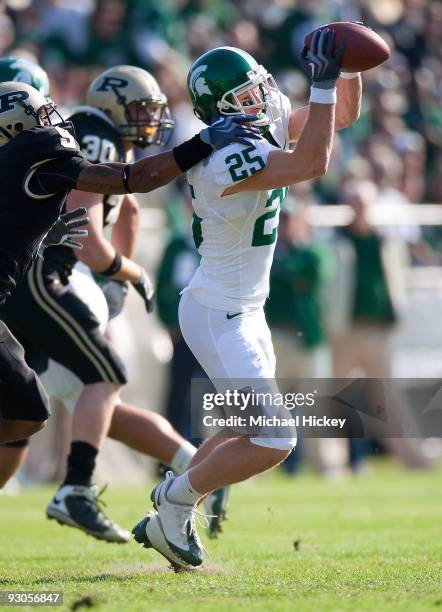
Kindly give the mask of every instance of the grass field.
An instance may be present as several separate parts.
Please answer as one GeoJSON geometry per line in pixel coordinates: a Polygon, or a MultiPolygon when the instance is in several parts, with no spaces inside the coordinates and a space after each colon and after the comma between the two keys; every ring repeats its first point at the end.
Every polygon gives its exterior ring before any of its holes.
{"type": "MultiPolygon", "coordinates": [[[[442,547],[442,471],[425,474],[406,474],[390,464],[378,463],[369,478],[330,483],[308,475],[292,478],[279,474],[269,474],[237,486],[231,493],[230,517],[221,539],[206,543],[211,556],[202,572],[174,575],[163,558],[132,543],[122,546],[101,543],[67,527],[45,520],[43,510],[53,488],[42,488],[26,491],[17,497],[0,497],[1,534],[0,539],[0,590],[61,590],[65,592],[63,609],[79,609],[87,607],[108,611],[147,610],[293,610],[302,611],[355,610],[442,610],[441,573],[442,547]]],[[[148,506],[146,489],[113,489],[106,494],[109,515],[129,528],[141,517],[148,506]]]]}

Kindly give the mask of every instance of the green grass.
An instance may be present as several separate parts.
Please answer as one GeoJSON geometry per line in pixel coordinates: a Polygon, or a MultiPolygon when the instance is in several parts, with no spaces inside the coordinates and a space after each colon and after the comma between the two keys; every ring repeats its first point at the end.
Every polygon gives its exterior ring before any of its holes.
{"type": "MultiPolygon", "coordinates": [[[[442,499],[441,472],[410,474],[386,464],[378,464],[371,477],[335,483],[325,482],[309,475],[291,478],[278,474],[266,475],[235,487],[231,493],[230,516],[223,535],[218,541],[206,543],[211,555],[204,570],[195,574],[173,574],[163,558],[132,543],[122,546],[101,543],[73,529],[45,520],[43,510],[51,494],[51,487],[26,491],[17,497],[0,497],[1,534],[0,539],[0,590],[64,590],[66,610],[83,598],[83,608],[89,602],[97,609],[108,611],[185,610],[223,611],[248,610],[295,610],[300,611],[359,610],[442,610],[441,575],[442,543],[442,499]],[[299,540],[298,551],[293,545],[299,540]]],[[[149,505],[146,489],[111,489],[106,496],[110,516],[129,528],[140,519],[149,505]]]]}

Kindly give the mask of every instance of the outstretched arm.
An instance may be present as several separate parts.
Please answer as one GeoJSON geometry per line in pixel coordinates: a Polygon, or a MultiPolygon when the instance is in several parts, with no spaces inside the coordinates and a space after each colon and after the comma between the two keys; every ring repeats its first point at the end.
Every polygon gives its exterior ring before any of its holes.
{"type": "Polygon", "coordinates": [[[222,195],[230,195],[234,193],[245,191],[254,191],[277,188],[316,178],[326,173],[329,161],[333,140],[335,116],[335,105],[331,103],[310,103],[307,121],[294,151],[273,150],[270,154],[265,168],[257,172],[250,177],[226,189],[222,195]]]}
{"type": "MultiPolygon", "coordinates": [[[[362,82],[359,72],[354,74],[342,72],[340,77],[337,81],[337,100],[335,110],[335,121],[334,130],[337,131],[349,127],[358,119],[360,115],[362,92],[362,82]]],[[[298,141],[308,119],[310,106],[308,105],[292,111],[290,115],[289,124],[289,134],[290,142],[296,142],[298,141]]]]}
{"type": "Polygon", "coordinates": [[[226,116],[218,118],[212,125],[202,130],[198,135],[167,152],[145,158],[133,164],[112,163],[91,165],[83,169],[77,177],[76,189],[89,192],[111,194],[124,194],[130,192],[142,193],[154,190],[170,182],[180,174],[187,171],[207,157],[215,150],[221,148],[234,141],[244,142],[244,139],[260,139],[257,129],[246,124],[257,119],[251,115],[244,115],[231,117],[226,116]]]}
{"type": "Polygon", "coordinates": [[[76,189],[87,192],[113,194],[124,194],[130,192],[142,193],[151,191],[168,183],[183,172],[176,161],[172,150],[155,156],[147,157],[133,164],[128,165],[129,171],[127,179],[127,187],[125,186],[123,174],[127,165],[122,163],[96,164],[89,166],[83,170],[77,178],[76,189]]]}
{"type": "Polygon", "coordinates": [[[358,119],[360,115],[362,94],[362,81],[360,73],[350,73],[342,72],[340,77],[337,82],[337,100],[336,109],[335,130],[340,130],[350,126],[358,119]]]}
{"type": "Polygon", "coordinates": [[[222,195],[228,195],[242,191],[252,191],[277,188],[312,179],[322,175],[327,171],[333,140],[335,120],[336,90],[335,85],[340,73],[340,63],[344,47],[342,45],[333,52],[334,32],[325,28],[314,33],[311,49],[304,48],[301,54],[301,64],[312,79],[310,103],[306,121],[297,145],[293,151],[285,151],[278,149],[271,151],[266,166],[249,177],[225,190],[222,195]]]}

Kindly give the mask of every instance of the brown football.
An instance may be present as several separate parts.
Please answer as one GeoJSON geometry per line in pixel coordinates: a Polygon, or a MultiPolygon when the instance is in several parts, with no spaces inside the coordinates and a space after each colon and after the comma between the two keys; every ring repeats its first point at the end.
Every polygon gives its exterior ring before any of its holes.
{"type": "MultiPolygon", "coordinates": [[[[363,71],[376,67],[386,61],[390,55],[390,49],[384,40],[372,30],[360,24],[349,22],[334,22],[321,26],[321,29],[327,27],[335,32],[335,48],[343,41],[347,44],[342,59],[342,69],[352,72],[363,71]]],[[[305,37],[304,43],[309,49],[314,30],[305,37]]]]}

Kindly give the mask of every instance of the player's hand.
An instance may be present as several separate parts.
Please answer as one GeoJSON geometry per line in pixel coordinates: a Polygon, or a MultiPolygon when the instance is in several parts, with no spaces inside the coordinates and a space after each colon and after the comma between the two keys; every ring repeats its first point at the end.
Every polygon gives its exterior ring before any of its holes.
{"type": "Polygon", "coordinates": [[[258,140],[261,136],[258,128],[248,124],[257,120],[259,116],[244,114],[231,116],[225,115],[219,116],[211,125],[200,132],[200,137],[202,141],[210,145],[216,150],[221,149],[233,142],[250,145],[250,140],[258,140]]]}
{"type": "Polygon", "coordinates": [[[346,46],[344,41],[339,45],[334,53],[333,50],[335,34],[333,30],[326,28],[320,30],[316,30],[312,38],[310,50],[306,45],[302,50],[300,56],[300,62],[303,69],[312,81],[313,85],[318,88],[325,89],[333,89],[340,74],[342,56],[346,46]]]}
{"type": "Polygon", "coordinates": [[[85,229],[78,229],[76,228],[83,227],[89,223],[89,219],[85,216],[87,211],[85,207],[79,207],[73,211],[62,214],[52,226],[42,241],[42,247],[54,245],[64,245],[73,248],[82,249],[83,245],[74,238],[79,237],[86,237],[89,232],[85,229]]]}
{"type": "Polygon", "coordinates": [[[153,285],[146,271],[141,267],[141,276],[139,280],[131,283],[133,286],[145,302],[146,309],[148,313],[152,312],[154,308],[154,290],[153,285]]]}
{"type": "Polygon", "coordinates": [[[123,309],[129,286],[128,281],[123,281],[111,279],[106,279],[100,286],[100,287],[104,294],[108,306],[109,314],[109,321],[120,314],[123,309]]]}

